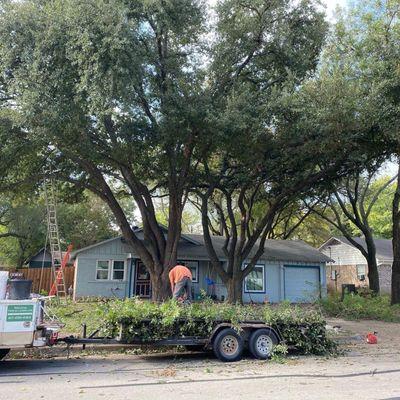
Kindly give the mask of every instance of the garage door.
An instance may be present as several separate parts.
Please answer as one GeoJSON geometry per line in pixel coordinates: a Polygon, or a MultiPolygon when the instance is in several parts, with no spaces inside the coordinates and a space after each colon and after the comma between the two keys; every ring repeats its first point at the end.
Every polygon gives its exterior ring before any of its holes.
{"type": "Polygon", "coordinates": [[[291,302],[311,302],[320,296],[320,272],[319,267],[299,266],[284,266],[284,284],[285,300],[289,300],[291,302]]]}

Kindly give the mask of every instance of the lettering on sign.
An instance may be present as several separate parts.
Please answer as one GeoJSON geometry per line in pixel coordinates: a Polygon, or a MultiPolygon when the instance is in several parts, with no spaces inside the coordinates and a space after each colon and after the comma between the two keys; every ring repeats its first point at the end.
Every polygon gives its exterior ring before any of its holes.
{"type": "Polygon", "coordinates": [[[33,310],[34,306],[32,305],[26,304],[20,305],[8,305],[7,308],[7,314],[6,321],[9,322],[17,322],[32,321],[33,317],[33,310]]]}

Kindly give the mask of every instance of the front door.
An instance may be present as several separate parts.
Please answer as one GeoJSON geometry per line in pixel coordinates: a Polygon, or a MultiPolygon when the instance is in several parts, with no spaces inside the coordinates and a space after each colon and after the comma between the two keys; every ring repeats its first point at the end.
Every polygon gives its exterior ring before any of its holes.
{"type": "Polygon", "coordinates": [[[138,261],[137,264],[136,272],[135,289],[135,296],[137,296],[141,298],[150,298],[151,296],[151,290],[150,275],[147,269],[144,264],[140,261],[138,261]]]}

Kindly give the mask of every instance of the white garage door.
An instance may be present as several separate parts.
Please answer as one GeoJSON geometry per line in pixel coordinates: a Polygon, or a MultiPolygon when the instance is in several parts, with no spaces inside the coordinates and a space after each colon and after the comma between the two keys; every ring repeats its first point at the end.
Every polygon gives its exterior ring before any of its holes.
{"type": "Polygon", "coordinates": [[[291,302],[311,302],[320,296],[320,272],[319,267],[295,266],[284,266],[284,284],[285,300],[289,300],[291,302]]]}

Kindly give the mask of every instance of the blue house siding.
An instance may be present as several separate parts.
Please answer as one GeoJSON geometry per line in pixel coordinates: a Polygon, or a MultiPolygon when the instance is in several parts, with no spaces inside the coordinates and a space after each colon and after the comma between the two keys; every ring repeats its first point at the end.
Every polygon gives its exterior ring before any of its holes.
{"type": "Polygon", "coordinates": [[[260,260],[257,264],[264,265],[264,291],[260,292],[249,292],[245,290],[245,285],[243,285],[243,302],[249,302],[262,303],[266,301],[266,300],[270,302],[275,303],[280,301],[280,267],[279,263],[272,263],[264,260],[260,260]]]}
{"type": "MultiPolygon", "coordinates": [[[[114,297],[121,298],[134,296],[136,288],[136,271],[138,259],[129,247],[119,237],[82,250],[76,256],[76,264],[74,298],[85,297],[114,297]],[[96,267],[98,261],[108,261],[111,269],[112,261],[125,261],[125,271],[123,280],[112,280],[112,271],[108,272],[108,279],[96,279],[96,267]]],[[[297,277],[298,268],[304,267],[317,269],[319,274],[315,287],[320,287],[322,296],[326,296],[326,285],[325,262],[301,262],[260,260],[258,264],[264,265],[264,289],[259,292],[247,292],[243,284],[243,302],[249,302],[262,303],[266,301],[276,303],[285,300],[293,300],[293,294],[297,289],[297,285],[302,279],[288,281],[287,276],[294,272],[297,277]],[[284,286],[289,283],[294,285],[293,293],[287,294],[288,288],[284,286]]],[[[193,283],[193,290],[196,299],[202,290],[210,294],[214,293],[220,301],[227,298],[227,291],[221,280],[210,267],[209,261],[196,256],[190,257],[186,248],[184,254],[178,254],[178,259],[185,261],[198,261],[198,281],[193,283]],[[214,283],[213,287],[207,285],[206,278],[212,279],[214,283]]]]}
{"type": "MultiPolygon", "coordinates": [[[[277,303],[285,300],[292,301],[291,295],[285,287],[285,273],[290,274],[290,270],[286,272],[287,268],[300,268],[302,267],[318,269],[319,273],[318,281],[313,288],[321,290],[321,296],[326,296],[326,285],[325,264],[313,263],[301,264],[303,263],[287,262],[288,263],[280,262],[269,262],[260,260],[257,264],[265,265],[264,270],[265,290],[262,292],[246,292],[243,285],[243,300],[246,304],[250,302],[261,303],[267,301],[271,303],[277,303]]],[[[312,289],[308,287],[305,287],[305,290],[312,289]]]]}
{"type": "MultiPolygon", "coordinates": [[[[96,280],[96,266],[97,260],[93,258],[89,258],[79,257],[76,266],[76,274],[74,295],[76,298],[83,297],[114,297],[123,298],[128,296],[128,282],[126,278],[122,281],[114,280],[96,280]]],[[[115,259],[121,260],[121,256],[115,259]]],[[[103,260],[104,258],[100,257],[99,259],[103,260]]]]}
{"type": "MultiPolygon", "coordinates": [[[[199,296],[202,289],[207,291],[207,287],[206,280],[208,269],[208,261],[200,260],[191,260],[187,259],[184,261],[197,261],[199,265],[198,270],[198,275],[197,273],[198,280],[192,284],[193,288],[193,292],[195,296],[199,296]]],[[[136,273],[137,262],[140,260],[136,258],[137,259],[128,259],[128,270],[126,286],[126,297],[131,297],[135,295],[136,273]]]]}
{"type": "Polygon", "coordinates": [[[90,248],[80,253],[77,258],[76,269],[74,284],[74,298],[85,297],[114,297],[123,298],[129,296],[129,289],[128,285],[130,265],[128,257],[129,255],[129,248],[121,240],[115,239],[101,243],[102,245],[90,248]],[[96,268],[98,260],[111,261],[113,260],[125,262],[125,273],[124,280],[96,280],[96,268]]]}

